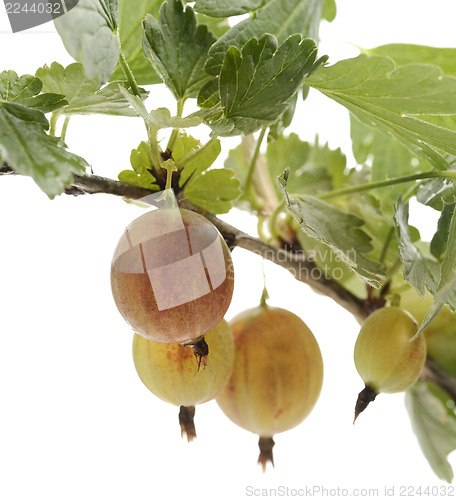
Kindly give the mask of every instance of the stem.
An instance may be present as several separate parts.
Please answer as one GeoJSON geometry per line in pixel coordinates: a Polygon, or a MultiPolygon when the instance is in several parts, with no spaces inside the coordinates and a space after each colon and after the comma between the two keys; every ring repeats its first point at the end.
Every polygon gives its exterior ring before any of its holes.
{"type": "Polygon", "coordinates": [[[60,136],[62,141],[65,141],[66,134],[70,118],[70,116],[66,116],[62,127],[61,134],[60,136]]]}
{"type": "Polygon", "coordinates": [[[146,123],[146,126],[148,137],[149,146],[151,154],[152,162],[156,170],[160,168],[162,164],[162,158],[160,149],[157,138],[157,129],[151,126],[150,124],[146,123]]]}
{"type": "Polygon", "coordinates": [[[388,249],[392,239],[392,237],[395,231],[395,227],[391,227],[384,244],[380,257],[379,262],[383,264],[385,260],[388,249]]]}
{"type": "Polygon", "coordinates": [[[58,119],[59,118],[61,114],[60,111],[54,111],[56,112],[52,112],[50,120],[50,128],[49,133],[51,136],[55,136],[57,123],[58,119]]]}
{"type": "Polygon", "coordinates": [[[454,172],[433,171],[431,172],[424,172],[381,181],[378,181],[335,190],[319,195],[318,198],[323,199],[330,199],[354,193],[362,192],[394,185],[418,180],[442,177],[447,178],[454,178],[454,172]]]}
{"type": "MultiPolygon", "coordinates": [[[[178,137],[179,129],[173,129],[173,130],[170,136],[167,146],[167,150],[172,151],[174,147],[177,137],[178,137]]],[[[184,101],[182,98],[181,100],[177,101],[177,117],[181,118],[183,113],[184,101]]]]}
{"type": "Polygon", "coordinates": [[[131,88],[134,95],[140,96],[140,93],[138,85],[124,54],[122,50],[120,50],[119,55],[119,64],[131,88]]]}
{"type": "Polygon", "coordinates": [[[261,131],[258,139],[256,145],[249,167],[245,182],[244,189],[245,193],[251,194],[250,193],[252,180],[256,165],[260,151],[261,144],[264,138],[267,129],[265,126],[261,131]]]}

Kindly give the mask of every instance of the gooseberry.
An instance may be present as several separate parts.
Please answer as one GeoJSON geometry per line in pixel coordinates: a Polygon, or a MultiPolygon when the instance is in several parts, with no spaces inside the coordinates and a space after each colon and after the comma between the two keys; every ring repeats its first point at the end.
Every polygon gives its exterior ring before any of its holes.
{"type": "Polygon", "coordinates": [[[359,394],[355,409],[355,420],[359,415],[379,393],[395,393],[405,391],[416,382],[426,361],[426,344],[423,334],[411,342],[418,330],[419,326],[415,319],[406,311],[397,306],[379,308],[369,316],[363,324],[355,344],[354,353],[355,366],[366,386],[359,394]]]}
{"type": "Polygon", "coordinates": [[[149,211],[132,222],[125,230],[118,243],[113,256],[111,270],[111,283],[114,300],[121,314],[136,333],[156,342],[171,342],[197,344],[205,334],[220,322],[229,306],[232,297],[234,282],[232,260],[227,244],[214,225],[201,215],[191,211],[172,207],[149,211]]]}
{"type": "Polygon", "coordinates": [[[133,341],[133,359],[136,370],[141,380],[152,393],[167,402],[180,407],[179,418],[182,434],[186,434],[189,442],[196,436],[193,419],[196,405],[201,404],[214,398],[224,387],[228,381],[232,371],[234,360],[234,343],[230,328],[227,322],[223,320],[205,335],[211,354],[207,364],[204,369],[200,369],[190,347],[177,343],[160,343],[151,341],[135,333],[133,341]]]}
{"type": "Polygon", "coordinates": [[[286,310],[263,305],[244,312],[232,319],[230,323],[233,333],[235,345],[235,359],[232,375],[227,385],[216,398],[217,403],[227,417],[239,426],[260,436],[259,442],[260,454],[258,461],[265,471],[268,462],[273,463],[272,448],[274,444],[273,436],[296,426],[306,418],[314,406],[320,394],[323,378],[323,362],[317,341],[308,327],[299,317],[286,310]]]}

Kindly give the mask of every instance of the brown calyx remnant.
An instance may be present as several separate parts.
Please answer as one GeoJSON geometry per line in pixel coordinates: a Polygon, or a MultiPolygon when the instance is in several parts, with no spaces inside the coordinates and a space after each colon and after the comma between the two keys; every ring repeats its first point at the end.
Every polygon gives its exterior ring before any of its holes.
{"type": "Polygon", "coordinates": [[[263,473],[265,473],[267,464],[269,461],[274,467],[273,454],[273,450],[274,442],[272,437],[262,437],[260,436],[258,444],[259,445],[260,453],[258,460],[258,464],[261,464],[263,473]]]}
{"type": "Polygon", "coordinates": [[[186,434],[188,442],[192,442],[196,437],[196,432],[194,423],[195,407],[193,406],[180,406],[179,417],[179,421],[181,429],[181,435],[182,439],[186,434]]]}
{"type": "Polygon", "coordinates": [[[353,425],[361,412],[362,413],[372,401],[374,401],[378,393],[373,389],[370,386],[366,385],[364,389],[359,393],[357,401],[355,407],[355,415],[353,425]]]}
{"type": "Polygon", "coordinates": [[[207,357],[209,353],[209,347],[203,335],[197,339],[193,341],[189,342],[185,342],[183,345],[193,348],[193,352],[197,360],[198,372],[201,366],[206,367],[207,365],[207,357]]]}

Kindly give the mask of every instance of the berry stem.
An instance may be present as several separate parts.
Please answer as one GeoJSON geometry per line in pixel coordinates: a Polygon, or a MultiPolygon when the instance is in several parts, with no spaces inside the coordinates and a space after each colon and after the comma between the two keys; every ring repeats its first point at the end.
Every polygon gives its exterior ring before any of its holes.
{"type": "Polygon", "coordinates": [[[362,413],[372,401],[374,401],[378,393],[373,389],[370,386],[366,385],[364,389],[359,393],[357,401],[355,407],[355,415],[353,425],[361,412],[362,413]]]}
{"type": "Polygon", "coordinates": [[[180,406],[179,417],[179,421],[181,429],[181,437],[187,436],[187,441],[191,442],[197,437],[194,423],[195,407],[193,406],[180,406]]]}
{"type": "Polygon", "coordinates": [[[263,473],[265,473],[267,464],[269,462],[274,466],[273,456],[273,452],[274,442],[272,437],[264,437],[260,436],[258,444],[260,450],[260,454],[258,460],[258,464],[261,464],[263,473]]]}

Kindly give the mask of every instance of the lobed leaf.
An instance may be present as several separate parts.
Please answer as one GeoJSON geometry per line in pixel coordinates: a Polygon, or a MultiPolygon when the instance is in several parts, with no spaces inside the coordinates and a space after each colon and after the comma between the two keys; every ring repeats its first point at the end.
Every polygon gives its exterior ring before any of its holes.
{"type": "Polygon", "coordinates": [[[118,0],[79,0],[78,4],[64,15],[55,19],[54,23],[67,51],[73,58],[82,63],[89,79],[96,78],[99,83],[106,83],[111,76],[118,61],[120,48],[118,38],[115,33],[117,27],[118,9],[118,0]]]}
{"type": "Polygon", "coordinates": [[[296,221],[304,233],[313,238],[320,241],[332,249],[351,269],[372,286],[378,287],[383,276],[380,263],[370,259],[364,256],[373,250],[370,237],[361,229],[364,223],[362,219],[354,215],[346,213],[336,207],[307,194],[299,197],[289,195],[287,189],[286,174],[278,179],[283,192],[288,212],[296,221]]]}
{"type": "Polygon", "coordinates": [[[215,39],[205,25],[198,26],[195,14],[190,6],[184,7],[181,0],[167,0],[161,6],[158,17],[158,21],[152,16],[148,14],[143,22],[144,33],[143,42],[144,53],[164,82],[178,100],[196,96],[201,87],[209,77],[203,69],[209,47],[214,43],[215,39]]]}
{"type": "Polygon", "coordinates": [[[363,51],[370,55],[385,56],[391,58],[397,66],[413,63],[418,63],[435,65],[439,66],[445,75],[456,76],[456,48],[443,48],[412,44],[393,43],[384,45],[363,51]]]}
{"type": "Polygon", "coordinates": [[[51,93],[41,93],[43,90],[43,84],[40,79],[28,74],[19,77],[16,72],[10,70],[0,73],[0,99],[10,102],[14,102],[31,108],[38,109],[44,113],[54,111],[67,104],[64,96],[61,92],[51,93]]]}
{"type": "Polygon", "coordinates": [[[444,76],[438,67],[424,64],[409,64],[396,68],[393,61],[386,57],[362,55],[356,58],[342,61],[330,67],[321,69],[307,80],[306,84],[319,90],[324,94],[343,105],[365,124],[375,127],[388,134],[392,134],[417,156],[431,162],[436,167],[442,169],[448,168],[448,164],[441,152],[456,155],[456,131],[444,128],[426,118],[436,115],[456,115],[456,79],[444,76]]]}
{"type": "Polygon", "coordinates": [[[254,17],[237,23],[213,44],[209,50],[205,70],[211,75],[216,77],[220,74],[227,50],[233,46],[240,49],[252,38],[260,38],[266,33],[274,35],[277,39],[279,44],[283,43],[289,36],[300,33],[304,38],[311,38],[317,41],[322,9],[322,0],[271,0],[256,12],[254,17]]]}
{"type": "Polygon", "coordinates": [[[130,162],[133,170],[125,170],[120,172],[118,176],[119,181],[153,190],[158,191],[159,187],[153,174],[154,167],[150,150],[149,144],[143,141],[139,144],[138,148],[131,151],[130,162]]]}
{"type": "MultiPolygon", "coordinates": [[[[159,9],[164,0],[120,0],[118,29],[120,42],[124,56],[139,85],[145,85],[161,83],[161,79],[154,70],[149,61],[145,56],[142,47],[142,35],[143,33],[142,22],[147,14],[157,17],[159,9]]],[[[120,80],[125,80],[125,76],[121,67],[117,65],[110,79],[111,81],[120,80]]]]}
{"type": "Polygon", "coordinates": [[[197,176],[185,186],[183,193],[188,200],[195,205],[214,214],[226,213],[232,208],[234,200],[238,198],[240,194],[240,183],[234,171],[224,168],[220,169],[214,169],[197,176]]]}
{"type": "Polygon", "coordinates": [[[395,211],[394,219],[395,221],[397,238],[399,243],[399,249],[400,257],[402,262],[404,279],[418,290],[423,296],[427,288],[432,294],[436,291],[440,270],[439,264],[435,261],[422,254],[413,243],[411,237],[408,223],[409,211],[409,204],[403,204],[401,199],[399,198],[395,211]]]}
{"type": "Polygon", "coordinates": [[[41,189],[51,198],[61,193],[64,187],[72,184],[73,177],[72,173],[83,172],[87,163],[81,158],[67,151],[65,145],[57,138],[46,134],[49,124],[43,113],[26,107],[20,104],[0,100],[0,156],[2,160],[7,162],[18,173],[32,177],[41,189]]]}
{"type": "Polygon", "coordinates": [[[420,446],[432,469],[439,478],[451,483],[454,476],[452,468],[447,459],[447,455],[456,449],[456,416],[452,410],[448,408],[447,403],[450,399],[443,391],[432,383],[417,382],[413,387],[406,392],[405,403],[411,422],[412,428],[416,435],[420,446]]]}
{"type": "MultiPolygon", "coordinates": [[[[220,76],[219,84],[220,106],[205,114],[205,119],[213,130],[213,135],[224,136],[237,135],[242,133],[246,135],[272,123],[287,109],[290,100],[301,85],[303,80],[320,66],[325,59],[316,60],[317,49],[314,41],[309,39],[303,40],[299,34],[291,36],[279,47],[273,35],[265,34],[258,40],[253,38],[243,47],[241,52],[235,47],[230,47],[226,54],[220,76]]],[[[211,99],[204,94],[207,87],[202,89],[205,100],[211,99]]],[[[202,104],[200,95],[198,102],[202,104]]]]}

